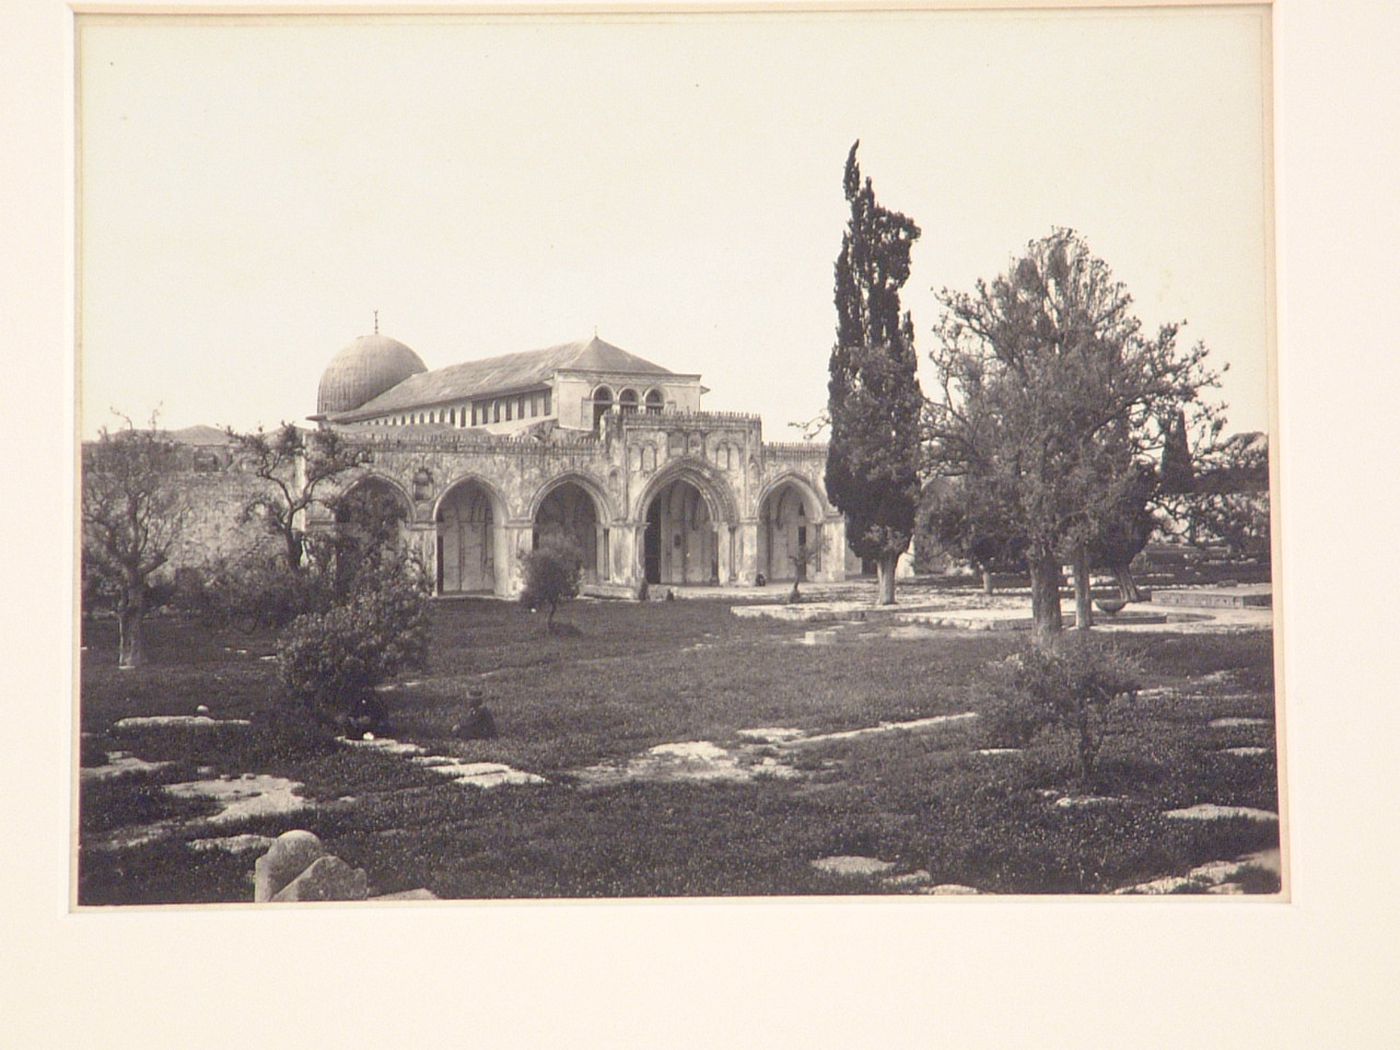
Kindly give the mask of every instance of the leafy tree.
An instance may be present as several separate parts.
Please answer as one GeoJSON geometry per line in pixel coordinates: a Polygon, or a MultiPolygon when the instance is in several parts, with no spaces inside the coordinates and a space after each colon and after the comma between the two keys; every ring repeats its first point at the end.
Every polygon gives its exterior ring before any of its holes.
{"type": "Polygon", "coordinates": [[[928,406],[929,453],[936,473],[963,479],[956,489],[971,505],[1004,507],[1009,527],[1025,540],[1036,642],[1047,645],[1060,630],[1059,566],[1066,556],[1075,564],[1081,626],[1090,623],[1088,584],[1091,548],[1122,523],[1142,484],[1142,467],[1160,457],[1168,430],[1162,423],[1182,411],[1208,421],[1218,410],[1197,400],[1200,391],[1218,380],[1205,366],[1206,348],[1199,343],[1186,352],[1177,347],[1178,325],[1168,324],[1149,337],[1131,311],[1132,297],[1074,230],[1056,229],[1047,237],[1030,242],[1025,253],[992,282],[979,281],[971,293],[942,290],[938,348],[932,354],[942,395],[928,406]]]}
{"type": "Polygon", "coordinates": [[[1136,480],[1120,490],[1121,497],[1117,507],[1108,507],[1087,547],[1090,569],[1111,571],[1117,581],[1120,597],[1126,602],[1140,601],[1142,596],[1131,571],[1131,563],[1144,548],[1160,522],[1152,508],[1160,489],[1160,478],[1155,468],[1148,464],[1138,462],[1136,480]]]}
{"type": "Polygon", "coordinates": [[[546,629],[552,631],[554,627],[554,618],[559,604],[578,595],[582,577],[582,557],[573,545],[558,539],[547,539],[539,548],[527,554],[523,560],[524,584],[520,597],[521,603],[532,610],[548,605],[549,611],[546,629]]]}
{"type": "Polygon", "coordinates": [[[948,552],[975,565],[982,574],[984,594],[993,593],[993,572],[1021,571],[1025,564],[1025,541],[1015,529],[1007,509],[989,500],[992,490],[984,487],[964,492],[953,479],[936,478],[926,487],[922,506],[923,526],[948,552]]]}
{"type": "Polygon", "coordinates": [[[285,423],[269,434],[259,428],[256,432],[240,434],[230,430],[229,435],[254,474],[268,483],[267,491],[251,499],[243,509],[242,519],[258,522],[282,542],[288,570],[299,573],[303,570],[306,550],[305,514],[318,500],[317,491],[322,485],[363,463],[367,452],[345,442],[338,432],[331,429],[304,430],[291,423],[285,423]]]}
{"type": "Polygon", "coordinates": [[[1188,513],[1193,541],[1217,541],[1225,543],[1235,555],[1269,556],[1271,539],[1267,435],[1251,432],[1232,435],[1198,457],[1196,480],[1189,498],[1188,513]]]}
{"type": "Polygon", "coordinates": [[[150,607],[152,577],[167,564],[189,514],[189,502],[172,476],[178,465],[178,448],[157,429],[154,415],[149,429],[137,430],[128,418],[123,429],[115,434],[103,427],[97,442],[84,447],[81,508],[84,576],[87,581],[104,580],[94,591],[109,595],[119,625],[118,666],[126,670],[138,667],[145,661],[141,625],[150,607]]]}
{"type": "Polygon", "coordinates": [[[825,481],[830,498],[846,517],[848,542],[857,555],[877,561],[879,576],[878,604],[893,604],[896,562],[912,540],[919,494],[919,423],[923,398],[918,382],[912,323],[908,313],[902,313],[899,292],[909,275],[911,246],[921,233],[912,219],[877,204],[870,179],[862,179],[857,157],[858,140],[847,157],[843,186],[851,214],[835,267],[836,343],[831,353],[828,409],[830,436],[825,481]]]}

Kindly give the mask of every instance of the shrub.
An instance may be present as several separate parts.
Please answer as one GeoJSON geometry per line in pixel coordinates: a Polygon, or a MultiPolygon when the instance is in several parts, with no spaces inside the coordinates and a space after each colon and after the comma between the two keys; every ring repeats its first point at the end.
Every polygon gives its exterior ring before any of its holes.
{"type": "Polygon", "coordinates": [[[217,624],[233,624],[249,630],[255,627],[283,628],[302,615],[325,612],[330,608],[334,595],[330,580],[323,574],[312,571],[291,571],[283,559],[270,559],[263,555],[251,554],[235,561],[223,561],[210,570],[210,577],[205,589],[204,607],[210,622],[217,624]]]}
{"type": "Polygon", "coordinates": [[[361,575],[361,587],[345,602],[323,612],[307,613],[295,619],[279,639],[276,652],[279,678],[287,694],[322,715],[345,723],[364,718],[382,726],[385,715],[374,688],[406,669],[425,665],[428,645],[428,605],[421,578],[406,573],[403,566],[388,565],[377,571],[361,575]]]}
{"type": "Polygon", "coordinates": [[[1081,782],[1088,786],[1117,706],[1122,699],[1134,699],[1140,687],[1138,666],[1134,660],[1115,647],[1092,640],[1062,636],[1053,647],[1030,646],[991,667],[988,676],[992,697],[987,714],[991,729],[1003,742],[1025,744],[1040,730],[1048,728],[1068,734],[1076,747],[1081,782]]]}
{"type": "Polygon", "coordinates": [[[582,559],[577,549],[571,545],[560,541],[552,541],[525,556],[523,561],[524,585],[520,598],[521,603],[532,610],[549,605],[549,615],[546,628],[552,630],[555,613],[560,602],[571,599],[579,594],[582,572],[582,559]]]}

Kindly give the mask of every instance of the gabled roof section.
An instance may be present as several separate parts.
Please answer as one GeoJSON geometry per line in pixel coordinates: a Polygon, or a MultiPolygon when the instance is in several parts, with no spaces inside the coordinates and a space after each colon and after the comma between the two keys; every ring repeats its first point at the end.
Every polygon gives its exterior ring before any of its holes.
{"type": "Polygon", "coordinates": [[[413,375],[354,410],[332,415],[331,420],[350,421],[415,407],[527,389],[544,385],[556,371],[567,370],[656,375],[675,375],[671,371],[595,337],[589,340],[567,343],[538,350],[509,354],[467,362],[413,375]]]}

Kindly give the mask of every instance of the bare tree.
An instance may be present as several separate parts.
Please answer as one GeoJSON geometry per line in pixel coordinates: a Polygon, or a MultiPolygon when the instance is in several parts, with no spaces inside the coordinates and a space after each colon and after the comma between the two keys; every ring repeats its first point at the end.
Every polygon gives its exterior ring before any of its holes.
{"type": "Polygon", "coordinates": [[[158,431],[154,414],[148,430],[138,430],[127,417],[124,428],[113,434],[104,426],[96,443],[86,446],[83,454],[81,515],[84,563],[88,573],[106,577],[118,623],[118,667],[128,669],[139,667],[144,661],[142,624],[148,608],[149,580],[167,563],[189,515],[189,503],[176,478],[178,448],[158,431]]]}
{"type": "Polygon", "coordinates": [[[305,431],[293,424],[285,422],[276,430],[268,434],[261,429],[247,434],[228,432],[256,476],[269,483],[268,491],[249,500],[243,510],[243,519],[256,521],[282,542],[288,570],[299,573],[304,565],[306,546],[303,522],[305,514],[318,500],[317,490],[326,483],[365,462],[366,451],[349,445],[336,431],[328,429],[305,431]]]}

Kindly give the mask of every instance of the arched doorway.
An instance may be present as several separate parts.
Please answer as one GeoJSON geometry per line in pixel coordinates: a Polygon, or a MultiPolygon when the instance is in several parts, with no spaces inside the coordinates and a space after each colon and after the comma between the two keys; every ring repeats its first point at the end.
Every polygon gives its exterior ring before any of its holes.
{"type": "Polygon", "coordinates": [[[719,548],[717,531],[708,502],[696,486],[682,477],[668,483],[652,497],[646,509],[643,545],[643,567],[646,580],[651,584],[707,584],[719,582],[719,548]]]}
{"type": "Polygon", "coordinates": [[[499,518],[492,494],[477,481],[465,481],[453,487],[440,501],[436,516],[437,542],[437,591],[444,594],[492,592],[496,590],[496,528],[499,518]]]}
{"type": "Polygon", "coordinates": [[[786,481],[777,485],[764,496],[759,509],[759,570],[770,580],[806,580],[820,569],[821,527],[820,507],[811,495],[794,482],[786,481]]]}
{"type": "Polygon", "coordinates": [[[357,544],[371,544],[377,547],[387,547],[401,545],[407,542],[407,525],[412,515],[412,507],[405,495],[396,486],[382,478],[371,476],[359,480],[333,502],[333,515],[339,535],[357,544]]]}
{"type": "Polygon", "coordinates": [[[581,557],[585,582],[596,583],[607,575],[607,531],[602,525],[597,504],[591,494],[580,484],[567,480],[551,489],[542,501],[534,517],[533,544],[535,549],[551,541],[561,541],[574,547],[581,557]]]}

